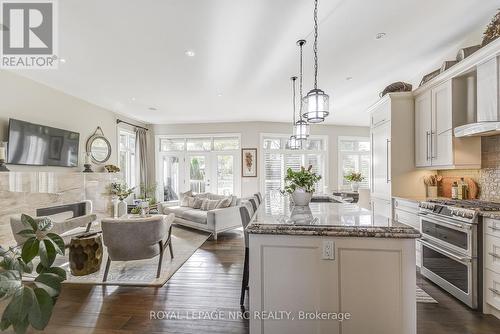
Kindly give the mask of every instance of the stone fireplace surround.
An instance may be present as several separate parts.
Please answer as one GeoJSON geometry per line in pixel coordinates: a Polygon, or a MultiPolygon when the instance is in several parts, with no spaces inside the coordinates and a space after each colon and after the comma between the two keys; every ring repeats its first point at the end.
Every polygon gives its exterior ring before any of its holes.
{"type": "Polygon", "coordinates": [[[84,200],[92,200],[94,213],[99,217],[111,215],[112,206],[109,191],[109,184],[122,179],[122,175],[118,173],[40,172],[10,171],[12,172],[0,172],[0,245],[4,246],[13,245],[13,238],[10,227],[10,216],[23,213],[34,216],[37,208],[77,202],[84,200]]]}

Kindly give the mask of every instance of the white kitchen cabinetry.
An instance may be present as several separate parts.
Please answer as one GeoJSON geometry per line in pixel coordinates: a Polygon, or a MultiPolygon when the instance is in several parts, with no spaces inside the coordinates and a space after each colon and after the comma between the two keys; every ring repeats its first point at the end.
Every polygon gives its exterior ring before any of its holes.
{"type": "MultiPolygon", "coordinates": [[[[419,231],[421,231],[420,224],[420,220],[418,215],[419,211],[418,201],[400,198],[394,198],[393,201],[394,220],[400,223],[405,224],[414,228],[419,231]]],[[[421,267],[421,244],[419,240],[416,240],[416,263],[417,267],[421,267]]]]}
{"type": "Polygon", "coordinates": [[[374,214],[392,218],[392,196],[425,196],[425,187],[422,180],[423,175],[428,172],[415,170],[415,155],[414,150],[415,146],[414,99],[412,93],[389,93],[381,99],[368,110],[371,114],[371,186],[371,203],[374,214]]]}
{"type": "Polygon", "coordinates": [[[408,334],[416,334],[415,263],[415,239],[392,238],[324,237],[314,236],[250,234],[249,239],[250,256],[249,307],[251,315],[282,311],[291,312],[294,320],[285,317],[281,319],[250,317],[250,334],[256,334],[359,334],[363,333],[408,334]],[[305,321],[300,312],[328,312],[349,313],[351,319],[342,321],[313,319],[305,321]],[[333,257],[327,260],[323,257],[325,242],[330,242],[333,248],[333,257]]]}
{"type": "Polygon", "coordinates": [[[487,314],[492,314],[499,318],[500,318],[500,220],[496,220],[488,218],[483,218],[483,264],[484,268],[483,283],[483,294],[484,298],[483,312],[487,314]]]}
{"type": "Polygon", "coordinates": [[[470,106],[468,99],[470,99],[470,84],[476,81],[467,80],[470,75],[451,79],[420,92],[415,98],[415,167],[430,167],[442,169],[469,168],[481,168],[481,142],[479,137],[465,138],[454,138],[453,133],[453,128],[469,122],[467,118],[470,106]]]}

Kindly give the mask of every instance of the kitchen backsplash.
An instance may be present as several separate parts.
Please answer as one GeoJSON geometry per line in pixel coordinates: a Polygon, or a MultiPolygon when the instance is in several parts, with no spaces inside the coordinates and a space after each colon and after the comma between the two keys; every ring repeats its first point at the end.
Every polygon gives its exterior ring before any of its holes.
{"type": "Polygon", "coordinates": [[[438,174],[451,177],[469,177],[476,181],[480,188],[480,199],[489,201],[500,202],[500,135],[495,136],[482,137],[482,169],[478,170],[442,170],[438,171],[438,174]]]}

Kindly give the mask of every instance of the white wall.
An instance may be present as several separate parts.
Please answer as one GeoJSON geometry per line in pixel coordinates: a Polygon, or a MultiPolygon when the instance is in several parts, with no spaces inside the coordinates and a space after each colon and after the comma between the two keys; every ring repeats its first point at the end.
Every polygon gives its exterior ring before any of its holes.
{"type": "MultiPolygon", "coordinates": [[[[83,154],[88,137],[90,137],[99,125],[111,144],[112,152],[110,159],[107,164],[117,164],[117,131],[116,118],[128,120],[108,110],[89,103],[85,101],[8,71],[0,71],[0,140],[7,141],[8,133],[8,119],[13,118],[72,131],[80,133],[79,162],[80,168],[19,166],[9,165],[9,170],[74,172],[83,170],[83,154]]],[[[94,170],[101,171],[103,167],[94,166],[94,170]]],[[[134,124],[144,126],[144,124],[133,121],[134,124]]]]}
{"type": "MultiPolygon", "coordinates": [[[[264,122],[240,122],[238,123],[222,123],[188,124],[156,125],[152,126],[154,135],[202,134],[231,133],[241,133],[241,148],[258,148],[258,158],[261,162],[260,141],[260,134],[264,133],[291,134],[291,125],[288,123],[264,122]]],[[[318,124],[311,126],[311,134],[316,135],[328,135],[329,175],[328,173],[329,189],[337,189],[338,179],[338,157],[337,142],[339,136],[360,136],[369,137],[369,127],[338,126],[318,124]]],[[[242,196],[248,196],[260,190],[259,189],[261,172],[259,163],[258,178],[242,178],[242,196]]]]}

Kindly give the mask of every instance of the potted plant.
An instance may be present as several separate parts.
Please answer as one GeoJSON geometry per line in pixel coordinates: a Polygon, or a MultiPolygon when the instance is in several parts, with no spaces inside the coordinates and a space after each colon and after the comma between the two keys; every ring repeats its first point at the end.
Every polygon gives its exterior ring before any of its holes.
{"type": "Polygon", "coordinates": [[[312,195],[315,191],[315,185],[320,181],[322,177],[311,171],[312,169],[312,164],[306,169],[302,166],[299,171],[294,171],[290,168],[288,168],[287,173],[285,177],[285,187],[282,193],[286,193],[290,194],[293,201],[295,205],[300,206],[308,206],[311,200],[312,195]]]}
{"type": "Polygon", "coordinates": [[[113,203],[114,205],[114,209],[113,216],[116,218],[123,216],[127,213],[127,204],[125,200],[129,195],[133,193],[135,187],[129,189],[126,183],[112,182],[110,188],[110,192],[114,199],[113,203]]]}
{"type": "Polygon", "coordinates": [[[29,216],[23,214],[21,218],[26,229],[17,233],[26,238],[21,250],[17,247],[10,247],[6,249],[0,246],[0,300],[10,300],[3,312],[0,324],[2,332],[12,326],[16,333],[25,333],[30,325],[37,330],[43,330],[49,322],[56,301],[61,289],[61,284],[66,278],[66,273],[64,269],[53,265],[57,254],[64,255],[65,247],[63,239],[58,235],[50,232],[53,226],[52,221],[47,217],[36,220],[29,216]],[[39,257],[40,261],[33,274],[34,266],[32,262],[35,257],[39,257]],[[23,278],[32,278],[27,282],[23,282],[23,278]]]}
{"type": "Polygon", "coordinates": [[[344,176],[345,180],[351,184],[351,190],[354,192],[358,192],[359,188],[359,183],[363,181],[365,179],[362,175],[362,174],[357,172],[351,171],[346,175],[344,176]]]}

